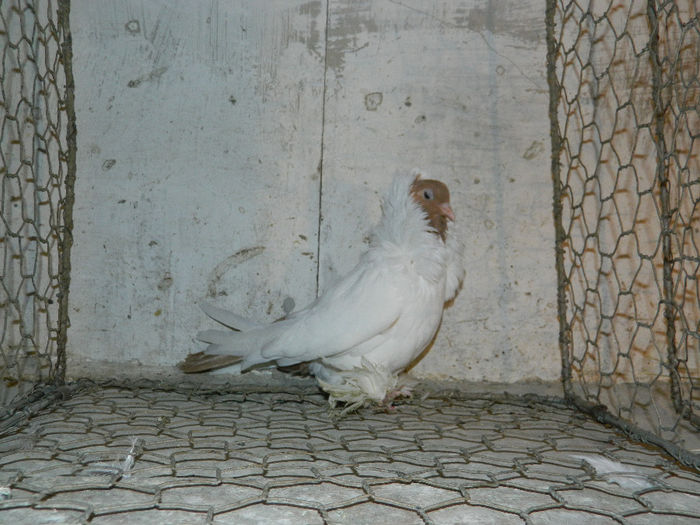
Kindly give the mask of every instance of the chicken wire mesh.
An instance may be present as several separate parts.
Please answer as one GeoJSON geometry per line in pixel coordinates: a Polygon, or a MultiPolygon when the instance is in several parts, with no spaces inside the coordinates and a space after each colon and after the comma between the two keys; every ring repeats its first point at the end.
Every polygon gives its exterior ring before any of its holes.
{"type": "Polygon", "coordinates": [[[70,399],[46,409],[16,426],[14,433],[0,439],[0,505],[4,519],[18,524],[65,523],[119,524],[123,523],[356,524],[400,522],[408,524],[462,523],[527,524],[593,523],[682,524],[697,523],[700,494],[700,475],[680,468],[676,462],[596,422],[560,401],[531,397],[444,395],[421,398],[392,412],[366,410],[339,420],[329,417],[326,399],[316,389],[280,392],[248,392],[180,387],[170,390],[145,383],[117,385],[83,383],[75,386],[70,399]],[[612,473],[601,467],[606,461],[624,463],[624,471],[612,473]]]}
{"type": "Polygon", "coordinates": [[[697,436],[700,395],[700,298],[697,275],[700,264],[700,172],[699,151],[700,109],[700,26],[696,2],[614,1],[567,2],[551,0],[547,9],[553,155],[554,197],[559,293],[560,338],[565,394],[581,407],[619,424],[633,423],[641,433],[648,432],[684,460],[698,464],[697,436]],[[695,451],[687,457],[670,442],[695,451]],[[607,407],[611,412],[604,415],[599,406],[607,407]]]}
{"type": "Polygon", "coordinates": [[[0,130],[2,180],[0,245],[2,250],[0,365],[2,380],[0,422],[0,511],[18,523],[129,523],[145,521],[176,523],[366,523],[392,519],[413,523],[478,522],[511,523],[690,523],[697,522],[700,485],[697,473],[628,438],[660,445],[683,463],[698,468],[697,420],[699,319],[697,215],[699,186],[697,150],[700,39],[697,10],[691,2],[579,2],[547,1],[548,72],[551,91],[554,195],[562,370],[566,399],[455,394],[418,397],[392,414],[367,410],[338,421],[328,414],[326,401],[316,390],[248,392],[239,384],[209,390],[185,385],[94,383],[83,381],[64,385],[75,144],[68,1],[3,0],[0,4],[2,123],[0,130]],[[622,429],[623,433],[590,420],[572,405],[622,429]],[[623,472],[606,472],[605,461],[623,463],[623,472]]]}
{"type": "Polygon", "coordinates": [[[71,210],[75,152],[72,112],[72,82],[70,72],[70,43],[67,28],[67,2],[46,0],[35,3],[23,0],[5,0],[0,3],[0,40],[3,46],[0,61],[0,155],[2,178],[0,190],[0,309],[2,317],[0,323],[0,404],[4,411],[36,384],[62,381],[64,375],[68,285],[70,273],[71,210]]]}

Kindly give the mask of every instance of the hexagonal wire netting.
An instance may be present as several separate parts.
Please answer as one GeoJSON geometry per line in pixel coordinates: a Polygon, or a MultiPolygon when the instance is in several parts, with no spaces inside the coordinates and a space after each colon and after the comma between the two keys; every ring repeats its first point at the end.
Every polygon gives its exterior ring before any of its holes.
{"type": "Polygon", "coordinates": [[[700,498],[699,456],[697,447],[700,316],[698,226],[700,185],[698,160],[700,23],[694,3],[620,0],[546,1],[560,335],[565,399],[425,392],[393,414],[367,409],[337,421],[317,390],[256,391],[229,384],[217,389],[149,383],[114,384],[85,381],[64,385],[75,144],[68,0],[3,0],[0,4],[2,126],[0,132],[2,171],[0,250],[2,254],[0,365],[2,376],[0,427],[0,512],[17,523],[129,523],[145,521],[176,523],[363,523],[392,520],[419,523],[469,522],[558,523],[567,520],[601,523],[696,523],[700,498]],[[638,442],[660,445],[679,462],[638,442]],[[618,429],[603,426],[581,412],[618,429]]]}
{"type": "Polygon", "coordinates": [[[259,392],[161,386],[145,383],[95,385],[84,381],[72,387],[71,398],[12,427],[15,431],[0,438],[0,484],[7,499],[0,502],[4,520],[18,525],[42,523],[90,523],[96,525],[143,523],[294,524],[365,524],[399,522],[407,525],[472,523],[477,524],[645,523],[650,525],[697,523],[700,477],[657,452],[601,425],[561,400],[521,397],[469,395],[462,392],[421,397],[393,412],[366,409],[338,420],[328,416],[327,400],[315,389],[259,392]],[[612,460],[624,462],[624,471],[605,473],[600,465],[612,460]]]}
{"type": "Polygon", "coordinates": [[[72,83],[70,75],[70,45],[67,28],[68,2],[48,1],[39,2],[7,1],[0,2],[0,41],[2,48],[0,60],[0,169],[2,176],[0,191],[0,310],[2,314],[0,321],[0,404],[4,407],[0,414],[37,384],[62,381],[65,367],[65,341],[67,325],[67,296],[70,273],[71,214],[75,155],[74,126],[72,119],[72,83]]]}
{"type": "MultiPolygon", "coordinates": [[[[625,422],[631,422],[650,439],[683,457],[683,449],[696,434],[700,423],[700,290],[698,279],[700,264],[700,76],[700,25],[696,2],[593,0],[589,2],[548,1],[550,108],[552,128],[555,224],[556,231],[560,334],[565,394],[581,408],[597,413],[603,420],[631,429],[625,422]]],[[[697,454],[686,459],[697,464],[697,454]]]]}

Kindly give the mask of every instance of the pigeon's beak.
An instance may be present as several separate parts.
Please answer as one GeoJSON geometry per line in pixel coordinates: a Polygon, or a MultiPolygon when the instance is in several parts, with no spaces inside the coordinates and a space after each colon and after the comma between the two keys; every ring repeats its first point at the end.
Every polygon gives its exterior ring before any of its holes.
{"type": "Polygon", "coordinates": [[[455,216],[453,211],[450,205],[446,203],[440,205],[440,209],[443,215],[453,222],[455,221],[455,216]]]}

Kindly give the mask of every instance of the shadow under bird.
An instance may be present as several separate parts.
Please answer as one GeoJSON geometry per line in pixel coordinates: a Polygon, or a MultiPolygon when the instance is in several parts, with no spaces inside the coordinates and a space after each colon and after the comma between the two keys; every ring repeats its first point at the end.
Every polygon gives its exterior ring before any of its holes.
{"type": "Polygon", "coordinates": [[[179,366],[184,372],[195,373],[234,365],[242,371],[263,365],[289,366],[306,363],[321,387],[328,393],[331,407],[343,402],[346,412],[362,406],[367,402],[388,403],[399,395],[407,395],[411,390],[398,387],[398,374],[406,369],[430,344],[440,325],[445,304],[456,296],[464,276],[461,241],[448,233],[448,222],[455,219],[447,186],[438,180],[424,179],[417,169],[410,174],[397,176],[382,201],[382,217],[372,234],[369,247],[353,270],[330,287],[309,306],[271,324],[260,324],[212,305],[202,305],[204,313],[230,330],[206,330],[198,333],[198,339],[209,344],[204,351],[189,355],[179,366]]]}

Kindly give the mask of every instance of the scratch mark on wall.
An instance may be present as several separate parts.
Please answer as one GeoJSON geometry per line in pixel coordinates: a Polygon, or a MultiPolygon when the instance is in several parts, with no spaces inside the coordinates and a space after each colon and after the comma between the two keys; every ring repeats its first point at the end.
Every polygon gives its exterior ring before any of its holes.
{"type": "Polygon", "coordinates": [[[217,287],[222,277],[232,269],[246,261],[259,255],[265,250],[265,246],[256,246],[254,247],[246,248],[239,251],[228,257],[218,264],[210,274],[208,286],[208,294],[210,297],[214,297],[218,295],[217,287]]]}
{"type": "Polygon", "coordinates": [[[432,19],[441,24],[451,27],[458,27],[458,25],[438,17],[424,10],[418,9],[414,7],[405,4],[396,0],[389,0],[391,3],[420,14],[432,19]]]}
{"type": "Polygon", "coordinates": [[[545,151],[544,144],[540,141],[534,140],[522,156],[524,158],[527,160],[531,160],[535,158],[545,151]]]}
{"type": "Polygon", "coordinates": [[[503,59],[513,66],[520,74],[524,78],[531,82],[538,90],[542,90],[546,86],[540,84],[535,80],[529,76],[522,70],[518,64],[508,57],[501,53],[497,51],[482,32],[478,33],[488,48],[497,56],[503,59]]]}
{"type": "Polygon", "coordinates": [[[151,82],[160,78],[168,69],[168,67],[163,67],[157,68],[152,71],[146,75],[130,81],[127,84],[128,87],[133,88],[137,87],[145,82],[151,82]]]}

